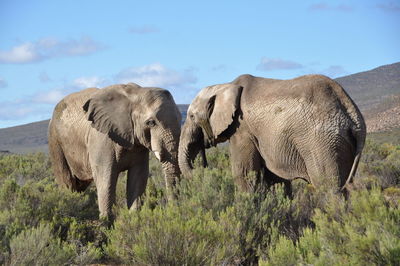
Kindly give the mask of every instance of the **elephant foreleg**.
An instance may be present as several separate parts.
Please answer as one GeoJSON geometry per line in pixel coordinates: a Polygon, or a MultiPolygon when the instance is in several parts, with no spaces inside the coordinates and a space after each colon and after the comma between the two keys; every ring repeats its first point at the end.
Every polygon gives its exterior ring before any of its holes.
{"type": "Polygon", "coordinates": [[[105,218],[111,221],[113,220],[112,207],[115,202],[116,192],[116,185],[118,177],[118,172],[113,171],[100,175],[95,175],[95,179],[97,191],[99,209],[101,218],[105,218]]]}
{"type": "Polygon", "coordinates": [[[140,197],[144,192],[146,187],[149,174],[149,153],[147,150],[139,153],[137,155],[133,160],[134,165],[128,171],[127,185],[126,192],[127,203],[128,209],[137,209],[140,205],[140,197]]]}
{"type": "Polygon", "coordinates": [[[236,183],[242,191],[254,191],[259,184],[261,180],[262,158],[253,142],[252,141],[250,135],[246,132],[238,132],[238,134],[233,135],[230,139],[230,156],[232,172],[234,178],[236,183]]]}
{"type": "Polygon", "coordinates": [[[113,153],[108,154],[104,153],[102,154],[97,154],[89,159],[92,167],[92,172],[94,180],[96,185],[100,215],[100,218],[107,218],[111,223],[113,219],[112,212],[112,208],[115,201],[116,193],[116,186],[119,173],[113,164],[113,153]]]}

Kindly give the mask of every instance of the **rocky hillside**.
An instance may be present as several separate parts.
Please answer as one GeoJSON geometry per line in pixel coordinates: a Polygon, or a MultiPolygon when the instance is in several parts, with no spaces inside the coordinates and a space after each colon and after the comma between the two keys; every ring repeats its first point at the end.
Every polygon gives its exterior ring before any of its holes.
{"type": "Polygon", "coordinates": [[[387,100],[391,95],[400,94],[400,63],[393,63],[395,64],[386,65],[367,71],[354,74],[338,78],[335,80],[342,85],[348,92],[353,99],[358,105],[363,112],[372,108],[376,108],[381,102],[387,100]]]}
{"type": "Polygon", "coordinates": [[[363,112],[365,118],[367,123],[368,132],[376,132],[387,131],[396,128],[400,128],[400,93],[387,96],[378,104],[374,105],[363,112]]]}
{"type": "Polygon", "coordinates": [[[400,63],[396,63],[394,64],[386,65],[367,71],[335,79],[346,89],[346,90],[362,111],[366,120],[368,132],[386,131],[391,129],[400,127],[400,63]]]}

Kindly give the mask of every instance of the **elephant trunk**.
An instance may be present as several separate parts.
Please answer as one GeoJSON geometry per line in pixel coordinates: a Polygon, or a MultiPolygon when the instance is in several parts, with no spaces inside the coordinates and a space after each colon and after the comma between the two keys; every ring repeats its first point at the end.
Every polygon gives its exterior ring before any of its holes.
{"type": "Polygon", "coordinates": [[[164,175],[167,193],[167,196],[169,200],[174,198],[173,188],[179,179],[181,172],[179,168],[178,159],[178,149],[179,133],[179,129],[174,131],[164,131],[162,134],[162,142],[157,145],[161,146],[160,148],[156,148],[156,150],[161,150],[161,152],[155,152],[156,157],[161,163],[164,175]]]}
{"type": "Polygon", "coordinates": [[[175,195],[174,188],[178,180],[180,175],[180,171],[177,162],[163,161],[165,162],[161,162],[165,180],[166,186],[166,192],[168,200],[169,201],[175,198],[175,195]]]}
{"type": "Polygon", "coordinates": [[[207,161],[205,149],[203,144],[203,147],[201,149],[201,159],[202,157],[203,166],[204,168],[208,167],[208,163],[207,161]]]}
{"type": "Polygon", "coordinates": [[[207,163],[205,155],[205,149],[202,135],[202,131],[200,127],[194,127],[187,123],[185,123],[182,129],[180,140],[179,150],[178,155],[179,166],[182,172],[183,176],[187,178],[191,178],[192,176],[193,162],[200,151],[203,161],[203,166],[207,166],[207,163]]]}

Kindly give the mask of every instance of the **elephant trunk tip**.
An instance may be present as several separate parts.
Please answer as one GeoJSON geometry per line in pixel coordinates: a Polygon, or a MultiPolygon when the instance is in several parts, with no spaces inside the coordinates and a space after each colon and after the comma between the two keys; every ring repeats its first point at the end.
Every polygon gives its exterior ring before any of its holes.
{"type": "Polygon", "coordinates": [[[189,154],[187,150],[183,151],[180,151],[178,158],[179,164],[180,169],[183,177],[188,178],[190,178],[192,175],[191,171],[192,173],[193,166],[189,157],[189,154]]]}

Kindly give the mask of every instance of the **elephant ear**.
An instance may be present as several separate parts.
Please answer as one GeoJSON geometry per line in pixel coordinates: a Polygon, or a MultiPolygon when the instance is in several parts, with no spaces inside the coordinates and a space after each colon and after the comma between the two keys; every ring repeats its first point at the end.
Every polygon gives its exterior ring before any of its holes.
{"type": "Polygon", "coordinates": [[[133,122],[131,117],[132,109],[132,105],[130,100],[125,95],[113,88],[108,89],[106,88],[95,95],[84,104],[83,108],[86,113],[88,120],[92,122],[91,125],[97,130],[109,136],[113,141],[124,147],[131,147],[134,143],[134,133],[133,122]]]}
{"type": "Polygon", "coordinates": [[[240,107],[240,98],[242,91],[243,87],[236,85],[231,84],[227,85],[223,85],[219,88],[214,96],[210,98],[208,106],[209,119],[213,134],[215,138],[216,138],[232,124],[235,114],[236,110],[240,107]]]}

